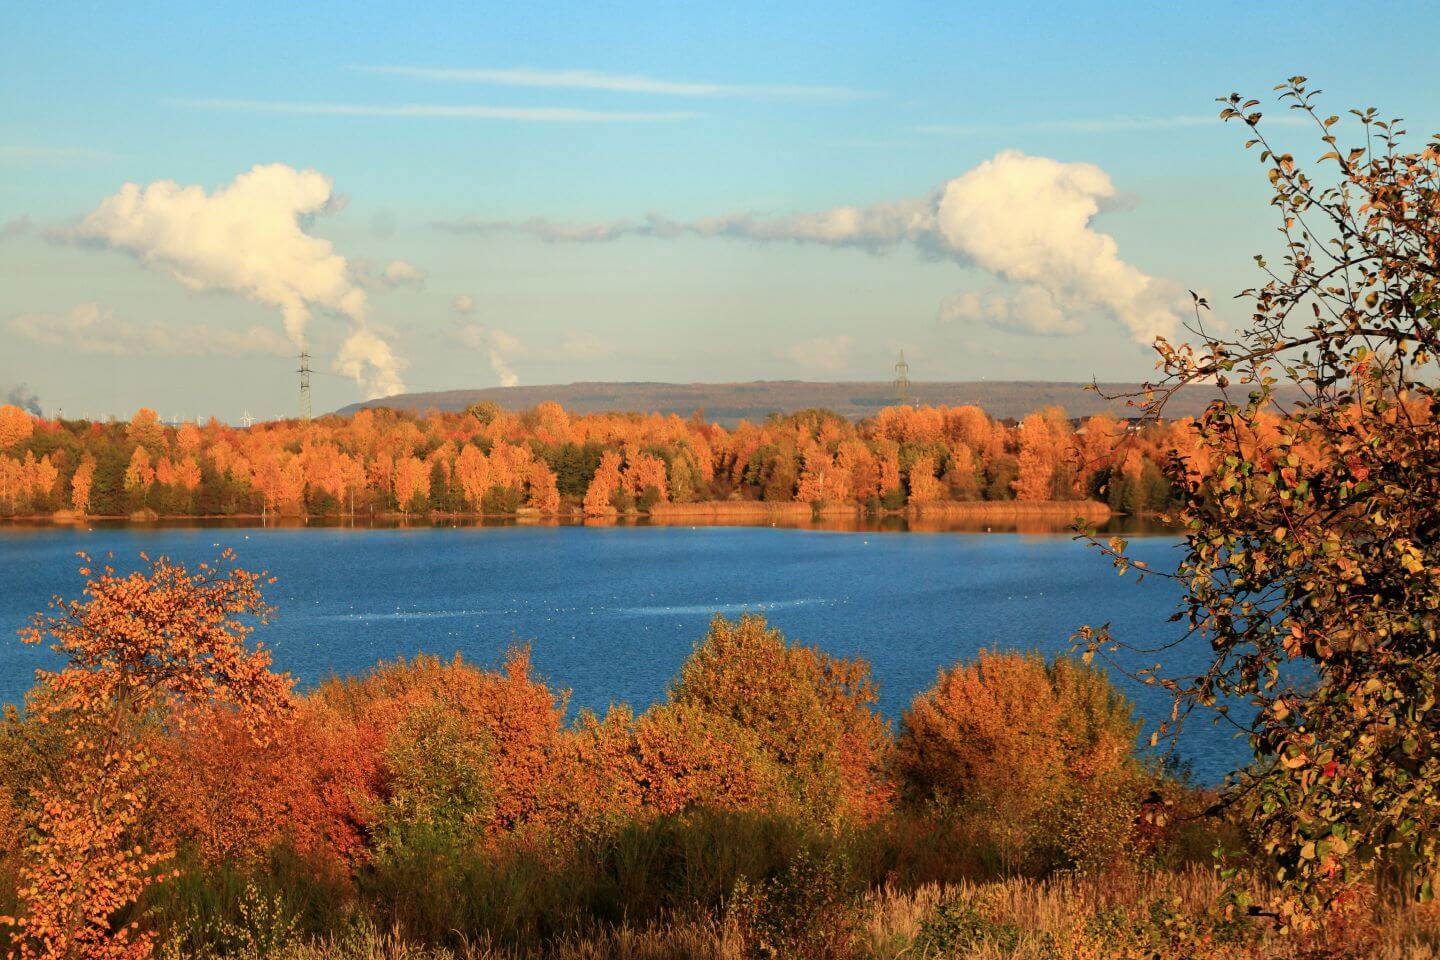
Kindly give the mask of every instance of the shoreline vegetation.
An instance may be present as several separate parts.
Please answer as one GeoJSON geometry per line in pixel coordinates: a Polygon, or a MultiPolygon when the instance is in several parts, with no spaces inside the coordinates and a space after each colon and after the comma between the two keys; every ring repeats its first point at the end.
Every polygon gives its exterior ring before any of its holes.
{"type": "Polygon", "coordinates": [[[0,406],[0,518],[47,518],[56,524],[113,517],[144,523],[176,517],[313,518],[375,521],[582,518],[588,523],[644,517],[650,522],[801,523],[820,518],[1068,521],[1161,513],[1175,502],[1175,489],[1162,470],[1170,455],[1192,443],[1188,420],[1136,425],[1106,416],[1071,421],[1060,408],[1043,409],[1017,422],[994,419],[977,407],[888,407],[858,424],[819,409],[726,428],[702,418],[626,413],[575,415],[549,402],[517,413],[482,403],[463,413],[415,414],[382,409],[363,409],[352,416],[269,422],[242,429],[211,422],[167,424],[143,407],[127,423],[46,419],[12,406],[0,406]]]}
{"type": "Polygon", "coordinates": [[[191,571],[158,557],[129,575],[84,566],[85,597],[38,618],[27,642],[51,642],[70,662],[38,677],[26,707],[0,723],[0,950],[47,937],[94,935],[136,957],[268,960],[687,960],[898,960],[902,957],[1035,960],[1142,956],[1195,960],[1424,956],[1440,942],[1440,914],[1358,896],[1323,933],[1282,936],[1247,908],[1267,890],[1236,891],[1219,868],[1261,856],[1241,817],[1201,816],[1215,796],[1136,747],[1139,720],[1100,669],[1063,657],[984,651],[974,660],[945,665],[894,727],[879,715],[868,663],[792,642],[758,616],[714,619],[660,702],[638,713],[623,704],[566,720],[567,693],[534,673],[526,646],[492,669],[421,654],[302,691],[269,668],[269,651],[249,641],[245,621],[264,614],[263,575],[242,571],[229,554],[191,571]],[[106,864],[97,887],[67,885],[71,863],[106,864]],[[97,709],[101,689],[117,697],[122,710],[97,709]]]}
{"type": "MultiPolygon", "coordinates": [[[[1092,500],[1030,501],[934,501],[872,515],[858,504],[824,504],[732,500],[653,504],[648,510],[597,516],[561,509],[549,514],[523,507],[512,513],[432,512],[420,515],[392,511],[368,516],[329,515],[201,514],[160,514],[148,509],[125,515],[83,514],[73,510],[58,510],[51,513],[0,517],[0,523],[63,525],[93,523],[162,524],[175,521],[259,521],[303,526],[313,522],[348,522],[360,525],[414,523],[418,525],[467,524],[513,521],[536,523],[606,525],[621,523],[656,525],[805,525],[812,521],[893,521],[924,526],[924,521],[1020,523],[1036,521],[1042,529],[1067,530],[1077,521],[1101,525],[1116,516],[1107,504],[1092,500]]],[[[1137,519],[1155,519],[1152,514],[1137,519]]]]}

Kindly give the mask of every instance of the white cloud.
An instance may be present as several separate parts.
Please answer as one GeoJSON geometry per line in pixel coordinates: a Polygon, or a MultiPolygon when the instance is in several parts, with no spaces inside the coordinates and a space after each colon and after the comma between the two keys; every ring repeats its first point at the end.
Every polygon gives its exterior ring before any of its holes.
{"type": "Polygon", "coordinates": [[[355,117],[392,117],[503,120],[526,122],[610,123],[615,122],[669,122],[693,119],[701,115],[690,111],[646,112],[603,111],[563,107],[507,107],[483,105],[409,104],[399,105],[376,105],[224,99],[189,99],[175,101],[177,106],[199,110],[355,117]]]}
{"type": "Polygon", "coordinates": [[[191,290],[227,292],[279,309],[290,341],[299,349],[307,344],[306,329],[315,308],[348,318],[352,325],[351,340],[334,367],[358,379],[374,397],[397,391],[401,365],[380,338],[366,326],[367,297],[347,262],[327,240],[309,234],[306,229],[312,217],[334,210],[343,200],[334,193],[332,179],[314,170],[299,171],[282,164],[258,165],[208,194],[201,186],[182,186],[172,181],[156,181],[144,187],[129,182],[86,216],[70,237],[125,252],[191,290]]]}
{"type": "Polygon", "coordinates": [[[615,74],[583,69],[465,68],[442,68],[407,66],[364,66],[356,68],[367,72],[433,80],[522,87],[595,90],[622,93],[717,98],[727,97],[817,100],[849,100],[872,97],[871,93],[833,86],[762,84],[730,84],[676,81],[636,75],[615,74]]]}
{"type": "Polygon", "coordinates": [[[63,315],[25,314],[12,319],[10,329],[16,334],[38,344],[77,352],[118,356],[131,355],[165,355],[172,356],[264,354],[284,356],[290,354],[290,346],[286,339],[270,329],[256,326],[240,331],[197,324],[178,327],[155,321],[135,323],[117,319],[112,310],[93,302],[79,303],[63,315]]]}
{"type": "Polygon", "coordinates": [[[653,214],[642,220],[562,225],[538,218],[519,222],[452,220],[433,225],[454,232],[521,232],[550,242],[603,242],[628,237],[670,237],[686,235],[859,248],[875,252],[909,242],[929,254],[983,270],[1018,288],[994,315],[1018,329],[1048,333],[1072,331],[1081,315],[1099,311],[1121,323],[1135,341],[1148,345],[1157,336],[1174,336],[1184,292],[1175,284],[1149,276],[1121,259],[1114,238],[1093,229],[1091,221],[1100,210],[1116,208],[1123,199],[1103,170],[1091,164],[1061,162],[1008,149],[946,183],[928,197],[830,209],[787,216],[763,216],[747,213],[680,222],[653,214]]]}
{"type": "Polygon", "coordinates": [[[468,315],[474,312],[476,306],[476,302],[473,297],[467,294],[460,294],[453,298],[451,302],[451,311],[458,315],[468,315]]]}
{"type": "Polygon", "coordinates": [[[1019,288],[1013,294],[991,289],[985,293],[965,292],[946,299],[940,306],[938,317],[944,323],[979,322],[1001,329],[1015,329],[1039,335],[1080,333],[1084,325],[1075,317],[1066,315],[1058,306],[1050,292],[1042,287],[1030,285],[1019,288]]]}
{"type": "Polygon", "coordinates": [[[425,271],[403,260],[391,260],[383,265],[371,260],[353,257],[350,261],[350,269],[358,284],[369,289],[391,289],[407,286],[418,288],[422,287],[428,275],[425,271]]]}
{"type": "Polygon", "coordinates": [[[511,387],[519,385],[519,378],[510,364],[511,359],[526,352],[524,345],[515,337],[504,330],[487,328],[473,323],[462,326],[457,333],[458,339],[467,346],[485,354],[502,387],[511,387]]]}
{"type": "Polygon", "coordinates": [[[1121,322],[1137,342],[1149,344],[1158,336],[1173,336],[1179,324],[1175,306],[1182,291],[1148,276],[1120,259],[1114,238],[1091,229],[1090,222],[1100,208],[1100,201],[1117,194],[1109,176],[1092,164],[1062,162],[1006,150],[943,186],[936,210],[936,232],[943,245],[963,259],[1023,288],[1020,295],[1030,302],[1025,311],[1033,315],[1038,308],[1035,289],[1049,293],[1055,307],[1074,312],[1097,307],[1121,322]]]}
{"type": "Polygon", "coordinates": [[[785,356],[805,368],[832,371],[838,370],[844,367],[848,360],[853,341],[847,334],[828,337],[819,337],[800,341],[793,344],[783,352],[785,356]]]}

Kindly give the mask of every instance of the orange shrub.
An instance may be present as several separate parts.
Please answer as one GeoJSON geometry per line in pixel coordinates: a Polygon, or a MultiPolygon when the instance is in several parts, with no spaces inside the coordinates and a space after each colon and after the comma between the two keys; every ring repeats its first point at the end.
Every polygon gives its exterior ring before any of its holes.
{"type": "Polygon", "coordinates": [[[631,753],[624,769],[638,787],[644,806],[662,814],[677,813],[695,805],[719,809],[773,810],[787,805],[782,768],[765,751],[758,735],[729,718],[686,703],[672,703],[654,707],[639,718],[634,727],[631,753]]]}
{"type": "Polygon", "coordinates": [[[669,702],[724,717],[754,736],[763,750],[782,770],[789,790],[802,807],[821,820],[873,818],[889,804],[890,791],[884,768],[888,746],[888,725],[873,709],[877,696],[866,661],[834,658],[814,648],[790,646],[778,630],[768,628],[764,616],[746,615],[736,622],[717,615],[703,641],[696,646],[670,693],[669,702]]]}
{"type": "Polygon", "coordinates": [[[1049,664],[1040,654],[981,652],[977,660],[940,671],[936,685],[918,695],[904,715],[895,751],[895,772],[901,790],[910,800],[1000,817],[1007,839],[1034,839],[1037,821],[1068,801],[1107,803],[1136,770],[1132,754],[1138,729],[1130,703],[1113,689],[1103,673],[1062,657],[1049,664]]]}
{"type": "Polygon", "coordinates": [[[427,655],[380,665],[375,671],[359,679],[327,681],[311,696],[360,728],[369,726],[388,748],[414,710],[440,705],[456,718],[458,723],[489,743],[491,751],[488,773],[493,796],[492,832],[505,832],[529,825],[542,825],[547,815],[546,798],[560,758],[567,693],[556,693],[532,677],[528,648],[512,650],[501,671],[484,671],[463,662],[458,656],[449,662],[427,655]]]}
{"type": "Polygon", "coordinates": [[[286,841],[304,856],[346,867],[364,858],[372,811],[380,797],[382,743],[374,727],[354,725],[325,707],[303,702],[292,721],[276,727],[265,741],[257,740],[229,711],[211,711],[194,719],[186,731],[159,744],[163,775],[157,778],[159,825],[174,841],[191,843],[208,862],[254,859],[286,841]]]}

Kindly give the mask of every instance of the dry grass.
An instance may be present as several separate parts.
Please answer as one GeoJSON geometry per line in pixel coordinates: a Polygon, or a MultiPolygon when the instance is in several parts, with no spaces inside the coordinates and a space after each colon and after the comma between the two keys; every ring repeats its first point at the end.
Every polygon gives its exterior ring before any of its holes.
{"type": "MultiPolygon", "coordinates": [[[[851,960],[1042,960],[1265,960],[1440,960],[1440,909],[1433,905],[1403,905],[1393,898],[1356,905],[1324,934],[1285,938],[1254,919],[1224,930],[1205,921],[1216,917],[1225,889],[1213,870],[1198,868],[1172,873],[1144,873],[1093,880],[1069,878],[1039,881],[1021,879],[940,886],[932,884],[909,890],[886,888],[871,891],[860,904],[858,950],[851,960]],[[939,949],[923,940],[926,925],[944,905],[959,899],[978,905],[991,930],[939,949]]],[[[622,926],[584,937],[574,936],[549,945],[542,953],[547,960],[745,960],[747,955],[734,927],[712,917],[640,928],[622,926]]],[[[249,960],[517,960],[543,956],[531,950],[514,951],[471,941],[452,949],[416,947],[398,932],[360,928],[328,942],[292,943],[275,952],[240,952],[249,960]]],[[[840,960],[796,957],[785,960],[840,960]]]]}

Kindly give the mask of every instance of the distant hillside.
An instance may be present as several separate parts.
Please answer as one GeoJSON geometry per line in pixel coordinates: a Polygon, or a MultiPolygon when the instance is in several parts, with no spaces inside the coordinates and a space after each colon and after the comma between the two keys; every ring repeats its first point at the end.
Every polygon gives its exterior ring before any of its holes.
{"type": "MultiPolygon", "coordinates": [[[[345,407],[338,412],[347,415],[365,407],[385,407],[422,412],[428,410],[459,411],[479,401],[492,401],[509,410],[523,410],[551,400],[577,413],[623,411],[674,413],[685,417],[702,409],[706,418],[730,427],[741,420],[762,421],[774,412],[788,413],[807,408],[824,408],[856,421],[873,415],[882,407],[895,403],[889,382],[756,381],[741,383],[693,384],[596,382],[403,394],[345,407]]],[[[911,387],[917,401],[924,404],[978,405],[996,418],[1018,418],[1048,405],[1062,406],[1071,417],[1084,417],[1107,411],[1119,417],[1136,415],[1123,401],[1107,401],[1081,383],[1042,381],[918,382],[911,387]]],[[[1215,394],[1211,389],[1196,386],[1178,393],[1167,410],[1174,417],[1198,414],[1215,394]]],[[[1099,385],[1105,394],[1116,395],[1135,390],[1135,384],[1108,383],[1099,385]]]]}

